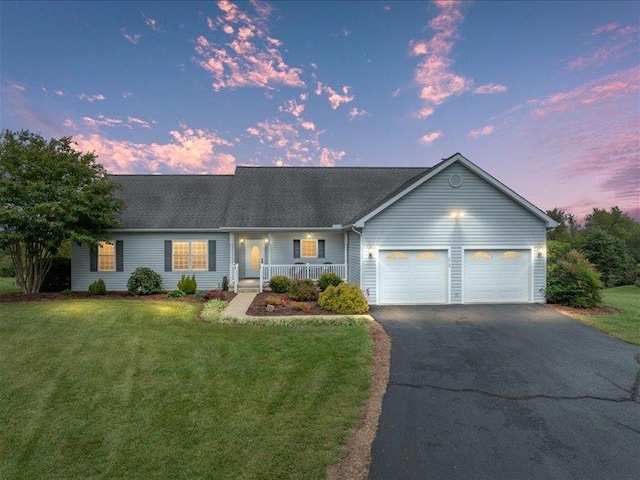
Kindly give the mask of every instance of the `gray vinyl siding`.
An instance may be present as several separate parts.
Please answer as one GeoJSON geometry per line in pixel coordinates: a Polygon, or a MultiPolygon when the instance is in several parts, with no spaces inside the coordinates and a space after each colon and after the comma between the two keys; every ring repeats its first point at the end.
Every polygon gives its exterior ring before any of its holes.
{"type": "MultiPolygon", "coordinates": [[[[362,245],[363,251],[373,248],[451,247],[450,263],[451,303],[460,303],[462,296],[462,249],[472,247],[517,247],[538,249],[546,246],[546,227],[542,220],[463,166],[456,163],[423,184],[366,222],[363,232],[362,245]],[[463,183],[458,189],[449,186],[449,176],[454,173],[462,175],[463,183]],[[457,221],[450,217],[453,210],[465,211],[465,217],[457,221]]],[[[537,255],[534,249],[533,262],[533,302],[545,302],[546,268],[546,257],[537,255]]],[[[377,259],[375,255],[373,259],[363,258],[363,290],[368,291],[371,304],[377,302],[376,281],[376,269],[377,259]]]]}
{"type": "Polygon", "coordinates": [[[92,282],[100,278],[104,280],[108,291],[124,291],[129,277],[134,270],[139,267],[148,267],[160,274],[163,278],[163,289],[170,290],[177,288],[177,283],[183,274],[195,274],[199,290],[218,289],[224,276],[229,276],[229,239],[228,234],[188,233],[120,233],[112,235],[110,240],[123,240],[124,266],[124,272],[91,272],[89,247],[72,244],[72,290],[79,291],[86,291],[92,282]],[[164,272],[164,240],[216,240],[216,271],[164,272]]]}
{"type": "Polygon", "coordinates": [[[360,274],[361,260],[360,235],[352,231],[348,233],[348,282],[351,284],[360,284],[361,282],[360,274]]]}
{"type": "Polygon", "coordinates": [[[345,263],[344,254],[344,235],[342,231],[334,232],[322,231],[320,232],[307,231],[303,232],[279,232],[271,234],[271,255],[269,258],[271,264],[292,264],[299,262],[314,264],[322,264],[329,262],[336,264],[340,264],[345,263]],[[325,258],[293,258],[293,240],[298,239],[325,239],[325,258]]]}

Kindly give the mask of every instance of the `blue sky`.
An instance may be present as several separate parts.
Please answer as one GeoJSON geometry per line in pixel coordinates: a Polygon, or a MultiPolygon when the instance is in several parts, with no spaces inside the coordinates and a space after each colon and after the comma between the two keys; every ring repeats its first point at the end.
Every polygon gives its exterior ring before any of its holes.
{"type": "Polygon", "coordinates": [[[640,218],[640,2],[123,2],[1,2],[0,7],[0,47],[1,127],[9,130],[28,129],[48,137],[72,136],[81,150],[94,151],[111,173],[231,173],[236,165],[371,166],[430,166],[458,151],[541,208],[561,207],[580,217],[594,208],[617,205],[640,218]]]}

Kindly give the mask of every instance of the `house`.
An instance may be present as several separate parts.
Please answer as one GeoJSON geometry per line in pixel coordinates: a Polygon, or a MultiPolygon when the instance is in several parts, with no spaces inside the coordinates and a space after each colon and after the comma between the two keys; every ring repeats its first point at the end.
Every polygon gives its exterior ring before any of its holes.
{"type": "Polygon", "coordinates": [[[122,214],[123,228],[111,230],[111,238],[96,249],[72,245],[72,290],[86,290],[91,283],[101,277],[109,290],[125,290],[129,274],[138,266],[148,266],[163,276],[165,290],[174,289],[182,274],[195,274],[199,289],[219,288],[225,276],[233,288],[247,279],[256,279],[263,287],[273,275],[317,279],[323,272],[332,271],[350,283],[359,284],[371,304],[510,302],[544,302],[546,278],[546,230],[557,225],[549,216],[461,155],[457,153],[431,168],[390,168],[238,167],[233,175],[120,175],[111,177],[122,186],[118,193],[128,206],[122,214]]]}

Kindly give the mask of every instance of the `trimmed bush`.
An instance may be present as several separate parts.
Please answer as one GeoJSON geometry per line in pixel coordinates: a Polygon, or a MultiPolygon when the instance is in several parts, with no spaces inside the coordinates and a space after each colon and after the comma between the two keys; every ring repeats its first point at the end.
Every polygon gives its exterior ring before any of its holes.
{"type": "Polygon", "coordinates": [[[287,293],[290,299],[298,301],[314,301],[318,299],[318,290],[316,286],[311,279],[305,279],[303,280],[294,280],[289,287],[287,293]]]}
{"type": "Polygon", "coordinates": [[[594,266],[588,261],[584,255],[576,250],[571,250],[567,255],[556,259],[548,265],[547,289],[547,302],[564,305],[576,308],[590,308],[599,304],[602,299],[601,293],[602,285],[600,275],[594,266]]]}
{"type": "Polygon", "coordinates": [[[269,295],[265,300],[265,304],[268,305],[279,306],[284,305],[285,301],[283,298],[273,295],[269,295]]]}
{"type": "Polygon", "coordinates": [[[329,285],[337,286],[343,282],[339,275],[331,272],[327,272],[322,274],[318,280],[317,285],[320,289],[322,291],[326,290],[329,285]]]}
{"type": "Polygon", "coordinates": [[[319,296],[318,303],[321,308],[341,314],[363,314],[369,311],[369,307],[363,294],[358,285],[351,285],[342,283],[337,286],[331,285],[319,296]]]}
{"type": "Polygon", "coordinates": [[[175,289],[167,293],[167,298],[179,298],[186,297],[187,294],[183,291],[179,289],[175,289]]]}
{"type": "Polygon", "coordinates": [[[304,312],[306,314],[310,314],[312,310],[312,306],[310,303],[302,302],[292,302],[291,301],[290,306],[293,310],[298,311],[304,312]]]}
{"type": "Polygon", "coordinates": [[[71,261],[69,258],[56,256],[53,257],[50,269],[45,276],[41,285],[40,292],[60,292],[71,287],[71,261]]]}
{"type": "Polygon", "coordinates": [[[89,286],[88,291],[91,295],[105,295],[107,291],[105,283],[102,279],[99,279],[95,281],[89,286]]]}
{"type": "Polygon", "coordinates": [[[269,287],[273,293],[286,293],[293,282],[287,277],[282,275],[278,275],[271,278],[269,282],[269,287]]]}
{"type": "Polygon", "coordinates": [[[224,291],[228,291],[229,289],[229,284],[227,276],[224,276],[222,282],[221,290],[224,291]]]}
{"type": "Polygon", "coordinates": [[[224,291],[220,290],[209,290],[202,295],[203,300],[225,300],[225,295],[224,291]]]}
{"type": "Polygon", "coordinates": [[[130,294],[135,295],[148,295],[156,293],[161,293],[163,290],[162,284],[163,282],[162,278],[158,273],[147,267],[139,267],[130,276],[127,283],[127,289],[130,294]]]}
{"type": "Polygon", "coordinates": [[[195,278],[195,274],[191,276],[185,275],[183,274],[177,285],[178,289],[182,291],[186,294],[195,294],[197,287],[197,283],[195,278]]]}

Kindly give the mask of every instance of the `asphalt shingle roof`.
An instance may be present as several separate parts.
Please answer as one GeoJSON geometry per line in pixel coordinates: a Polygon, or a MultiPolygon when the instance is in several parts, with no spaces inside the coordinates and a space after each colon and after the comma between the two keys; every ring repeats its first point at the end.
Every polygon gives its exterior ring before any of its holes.
{"type": "Polygon", "coordinates": [[[117,195],[128,205],[121,217],[126,229],[157,229],[239,227],[267,228],[272,227],[327,227],[351,223],[370,211],[430,170],[425,168],[299,167],[237,167],[233,176],[207,175],[117,175],[110,177],[122,186],[117,195]]]}

